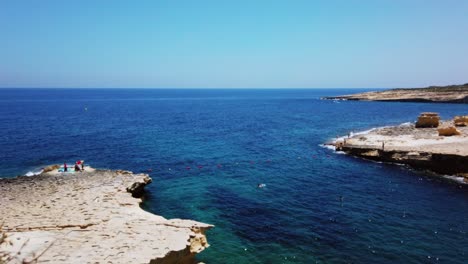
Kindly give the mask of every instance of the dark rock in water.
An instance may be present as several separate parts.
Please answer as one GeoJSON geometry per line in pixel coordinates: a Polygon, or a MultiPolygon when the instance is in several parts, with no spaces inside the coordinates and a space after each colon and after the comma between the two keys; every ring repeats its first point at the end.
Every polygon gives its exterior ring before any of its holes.
{"type": "Polygon", "coordinates": [[[130,192],[134,197],[139,194],[143,191],[144,185],[140,183],[136,182],[129,187],[126,188],[127,192],[130,192]]]}
{"type": "Polygon", "coordinates": [[[126,189],[126,190],[132,194],[132,197],[138,198],[143,196],[144,192],[144,188],[146,184],[145,183],[137,182],[136,182],[126,189]]]}
{"type": "MultiPolygon", "coordinates": [[[[126,188],[127,192],[130,192],[134,198],[139,198],[143,196],[145,189],[144,191],[144,187],[148,184],[152,182],[152,180],[150,177],[146,177],[142,179],[144,180],[142,181],[137,181],[135,182],[130,186],[126,188]]],[[[123,174],[127,174],[125,170],[123,173],[119,171],[118,173],[123,174]]]]}

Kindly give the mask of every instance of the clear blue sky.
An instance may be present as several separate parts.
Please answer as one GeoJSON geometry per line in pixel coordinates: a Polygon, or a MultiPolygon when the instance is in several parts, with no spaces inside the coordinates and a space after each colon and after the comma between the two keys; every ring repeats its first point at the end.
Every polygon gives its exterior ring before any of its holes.
{"type": "Polygon", "coordinates": [[[251,87],[287,87],[306,88],[323,87],[414,87],[468,82],[468,0],[327,0],[322,1],[302,0],[254,0],[132,1],[42,1],[4,0],[0,2],[0,87],[251,87]]]}

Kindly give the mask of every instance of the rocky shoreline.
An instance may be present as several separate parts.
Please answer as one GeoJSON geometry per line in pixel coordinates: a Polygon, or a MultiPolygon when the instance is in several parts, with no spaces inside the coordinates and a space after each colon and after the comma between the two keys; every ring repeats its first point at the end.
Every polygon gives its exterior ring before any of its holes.
{"type": "Polygon", "coordinates": [[[441,103],[461,103],[468,104],[468,83],[462,85],[440,86],[433,86],[425,88],[403,89],[393,89],[382,91],[369,92],[347,95],[327,97],[323,97],[322,99],[333,100],[346,100],[369,101],[383,101],[406,102],[418,102],[441,103]]]}
{"type": "Polygon", "coordinates": [[[141,199],[134,197],[140,197],[145,186],[151,182],[151,178],[145,174],[134,174],[128,171],[95,170],[88,168],[83,172],[71,174],[58,173],[56,169],[52,168],[37,176],[0,179],[0,263],[80,263],[194,263],[196,254],[208,247],[205,231],[214,226],[190,220],[168,219],[147,212],[140,208],[141,199]]]}
{"type": "MultiPolygon", "coordinates": [[[[460,182],[468,183],[468,127],[456,127],[461,135],[453,136],[440,136],[440,129],[435,128],[416,128],[415,124],[407,123],[397,126],[385,127],[374,129],[366,134],[360,134],[353,136],[340,138],[331,143],[337,151],[342,151],[350,155],[370,160],[395,163],[408,165],[413,168],[420,170],[425,170],[444,175],[451,175],[457,177],[460,182]]],[[[453,124],[453,121],[443,121],[440,125],[446,127],[453,124]]]]}

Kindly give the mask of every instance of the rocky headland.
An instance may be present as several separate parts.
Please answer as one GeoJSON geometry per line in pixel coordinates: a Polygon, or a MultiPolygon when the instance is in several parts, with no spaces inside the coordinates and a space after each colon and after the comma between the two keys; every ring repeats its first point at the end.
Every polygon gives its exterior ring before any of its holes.
{"type": "Polygon", "coordinates": [[[457,117],[453,120],[445,121],[439,121],[438,116],[434,116],[434,113],[426,113],[421,115],[416,123],[407,123],[397,126],[383,127],[371,130],[369,133],[352,135],[348,137],[339,138],[332,143],[335,147],[337,151],[342,151],[351,155],[371,160],[395,163],[401,164],[405,164],[417,169],[430,171],[439,174],[455,176],[461,182],[468,183],[468,116],[464,117],[457,117]],[[462,120],[462,122],[454,122],[462,120]]]}
{"type": "Polygon", "coordinates": [[[32,177],[0,178],[0,263],[194,263],[194,256],[209,246],[205,236],[205,231],[214,226],[190,220],[168,219],[145,211],[140,208],[141,197],[145,186],[151,182],[151,178],[145,174],[134,174],[128,171],[94,170],[88,166],[84,172],[70,173],[58,173],[57,166],[46,168],[42,174],[32,177]]]}
{"type": "Polygon", "coordinates": [[[468,103],[468,83],[462,85],[440,86],[432,86],[425,88],[414,88],[410,89],[406,88],[393,89],[382,91],[376,91],[347,95],[328,97],[324,97],[321,99],[338,100],[349,100],[372,101],[386,101],[409,102],[421,102],[444,103],[468,103]]]}

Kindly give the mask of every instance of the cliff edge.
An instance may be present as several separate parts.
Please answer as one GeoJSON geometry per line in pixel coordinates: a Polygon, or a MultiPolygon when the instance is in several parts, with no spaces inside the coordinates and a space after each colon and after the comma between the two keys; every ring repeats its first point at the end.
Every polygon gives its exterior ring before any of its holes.
{"type": "Polygon", "coordinates": [[[142,210],[139,205],[142,189],[152,181],[147,174],[134,174],[128,171],[93,170],[88,169],[83,172],[65,175],[54,170],[31,177],[19,177],[11,179],[0,179],[0,226],[2,232],[0,242],[0,262],[11,263],[165,263],[193,263],[195,254],[200,252],[209,246],[205,236],[205,231],[214,226],[190,220],[167,219],[142,210]]]}

